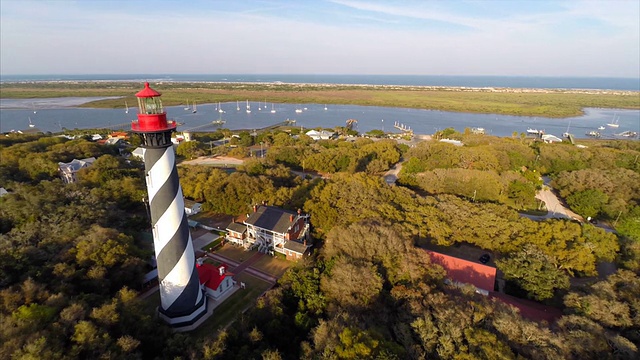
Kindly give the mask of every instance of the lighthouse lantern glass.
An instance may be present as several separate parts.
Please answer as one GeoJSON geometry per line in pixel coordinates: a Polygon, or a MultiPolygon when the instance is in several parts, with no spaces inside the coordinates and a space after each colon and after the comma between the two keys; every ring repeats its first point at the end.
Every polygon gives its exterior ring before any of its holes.
{"type": "Polygon", "coordinates": [[[164,112],[163,108],[162,103],[159,97],[146,97],[144,98],[138,98],[140,113],[143,114],[161,114],[164,112]]]}

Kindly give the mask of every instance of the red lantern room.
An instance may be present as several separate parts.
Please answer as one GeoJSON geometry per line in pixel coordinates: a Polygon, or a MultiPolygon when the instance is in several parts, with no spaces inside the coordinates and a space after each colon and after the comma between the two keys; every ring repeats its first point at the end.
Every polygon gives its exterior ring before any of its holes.
{"type": "Polygon", "coordinates": [[[143,90],[139,91],[136,95],[138,99],[138,107],[139,111],[137,120],[132,121],[132,131],[140,133],[152,133],[170,131],[174,131],[176,127],[175,121],[167,121],[166,114],[164,111],[160,98],[161,94],[150,87],[147,81],[143,90]]]}

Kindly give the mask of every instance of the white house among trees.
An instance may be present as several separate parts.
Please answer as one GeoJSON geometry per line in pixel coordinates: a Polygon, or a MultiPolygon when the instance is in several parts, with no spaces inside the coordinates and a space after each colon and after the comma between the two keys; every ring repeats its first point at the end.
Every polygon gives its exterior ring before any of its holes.
{"type": "Polygon", "coordinates": [[[258,251],[267,253],[273,251],[283,254],[290,260],[296,260],[301,258],[309,252],[311,245],[309,238],[309,215],[303,215],[301,211],[295,212],[282,209],[277,207],[264,205],[256,206],[252,214],[242,223],[231,223],[227,228],[228,234],[225,240],[246,248],[255,247],[258,251]]]}
{"type": "Polygon", "coordinates": [[[75,159],[68,163],[59,162],[59,172],[62,179],[64,183],[73,183],[77,181],[77,177],[76,173],[81,169],[91,166],[96,159],[95,157],[91,157],[80,160],[75,159]]]}

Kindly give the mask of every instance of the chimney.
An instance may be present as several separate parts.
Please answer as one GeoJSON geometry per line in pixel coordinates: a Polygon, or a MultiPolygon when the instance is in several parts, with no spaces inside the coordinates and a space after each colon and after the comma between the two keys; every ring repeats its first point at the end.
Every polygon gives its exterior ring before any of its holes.
{"type": "Polygon", "coordinates": [[[219,272],[220,276],[224,275],[225,272],[225,268],[222,266],[219,267],[219,272]]]}
{"type": "Polygon", "coordinates": [[[290,220],[288,221],[293,222],[294,220],[294,216],[292,213],[289,218],[290,220]]]}
{"type": "Polygon", "coordinates": [[[305,246],[307,246],[307,241],[308,240],[304,239],[303,244],[305,246]]]}
{"type": "Polygon", "coordinates": [[[254,205],[253,208],[253,212],[257,212],[257,205],[254,205]]]}
{"type": "Polygon", "coordinates": [[[300,216],[302,212],[303,211],[299,208],[297,211],[297,214],[300,216]]]}

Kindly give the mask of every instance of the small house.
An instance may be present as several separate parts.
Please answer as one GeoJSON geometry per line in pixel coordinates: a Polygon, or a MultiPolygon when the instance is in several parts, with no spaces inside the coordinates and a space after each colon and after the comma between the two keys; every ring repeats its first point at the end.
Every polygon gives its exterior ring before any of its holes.
{"type": "Polygon", "coordinates": [[[127,140],[129,137],[128,133],[127,132],[117,131],[116,132],[112,132],[109,136],[109,138],[115,138],[123,140],[127,140]]]}
{"type": "Polygon", "coordinates": [[[91,166],[96,159],[95,157],[92,157],[79,160],[75,159],[68,163],[59,162],[59,172],[62,179],[64,183],[74,183],[78,180],[77,177],[77,173],[80,169],[85,168],[91,166]]]}
{"type": "Polygon", "coordinates": [[[447,139],[441,139],[438,141],[451,144],[457,146],[462,146],[464,145],[461,141],[452,139],[445,138],[447,139]]]}
{"type": "Polygon", "coordinates": [[[144,162],[144,156],[146,149],[141,147],[137,147],[137,148],[133,150],[131,154],[135,157],[138,158],[144,162]]]}
{"type": "Polygon", "coordinates": [[[217,266],[199,261],[196,266],[198,273],[200,282],[205,291],[206,295],[215,300],[219,299],[228,292],[232,290],[236,284],[236,282],[233,278],[233,274],[227,271],[227,265],[224,264],[217,266]]]}
{"type": "Polygon", "coordinates": [[[187,215],[187,216],[194,215],[200,212],[202,204],[188,199],[184,199],[185,211],[187,215]]]}
{"type": "Polygon", "coordinates": [[[105,140],[98,140],[98,143],[100,143],[103,141],[104,141],[103,145],[109,145],[118,147],[122,147],[125,146],[125,142],[122,138],[116,137],[111,137],[105,140]]]}
{"type": "Polygon", "coordinates": [[[185,137],[182,135],[176,135],[176,136],[171,138],[171,142],[176,146],[180,144],[184,141],[185,141],[185,137]]]}
{"type": "Polygon", "coordinates": [[[315,141],[320,140],[326,140],[331,139],[335,137],[335,132],[330,132],[325,130],[317,131],[315,130],[311,130],[305,133],[305,134],[310,137],[315,141]]]}

